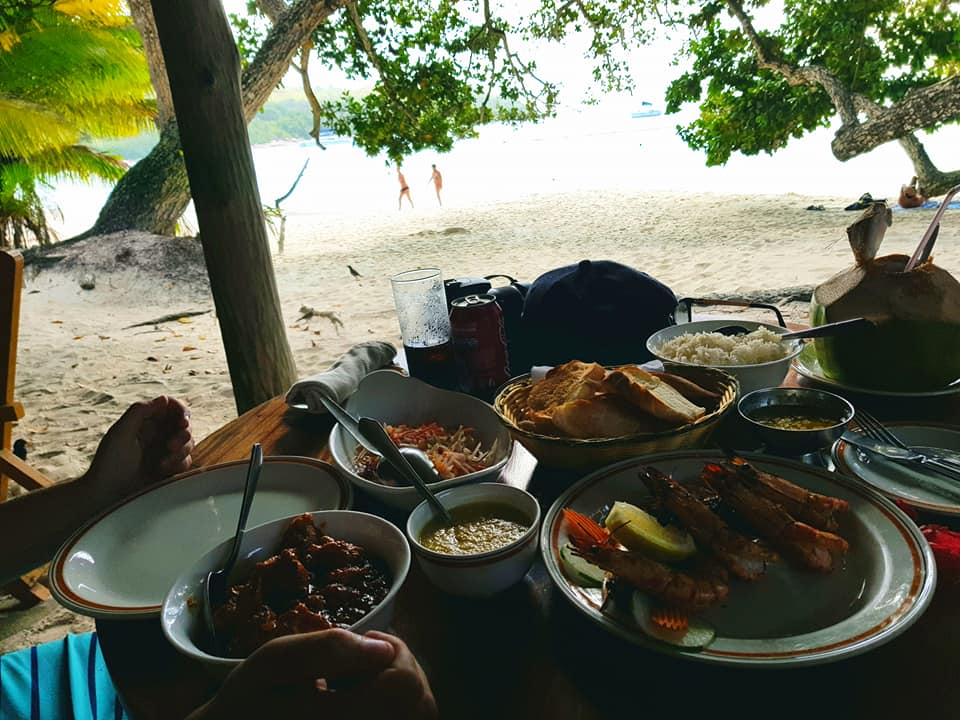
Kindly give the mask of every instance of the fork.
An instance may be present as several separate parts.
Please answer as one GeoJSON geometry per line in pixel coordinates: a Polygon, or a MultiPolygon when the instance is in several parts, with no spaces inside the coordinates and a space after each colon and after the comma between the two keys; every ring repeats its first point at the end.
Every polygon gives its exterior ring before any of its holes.
{"type": "Polygon", "coordinates": [[[880,442],[897,447],[916,454],[916,461],[942,473],[955,480],[960,479],[960,463],[945,457],[923,455],[904,443],[888,428],[868,412],[858,408],[855,414],[855,420],[864,434],[880,442]]]}

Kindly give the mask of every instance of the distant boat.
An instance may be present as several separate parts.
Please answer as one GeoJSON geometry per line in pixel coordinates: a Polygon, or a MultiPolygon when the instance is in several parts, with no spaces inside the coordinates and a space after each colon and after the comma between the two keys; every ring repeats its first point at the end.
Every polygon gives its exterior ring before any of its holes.
{"type": "Polygon", "coordinates": [[[631,118],[642,118],[662,115],[661,111],[654,108],[651,102],[642,101],[640,111],[635,111],[631,113],[631,118]]]}

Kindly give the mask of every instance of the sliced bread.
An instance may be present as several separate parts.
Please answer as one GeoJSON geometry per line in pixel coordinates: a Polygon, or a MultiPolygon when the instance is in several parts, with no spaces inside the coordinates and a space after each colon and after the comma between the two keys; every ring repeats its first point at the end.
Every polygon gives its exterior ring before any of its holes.
{"type": "Polygon", "coordinates": [[[704,415],[706,411],[704,407],[696,405],[683,396],[679,391],[666,382],[639,367],[625,366],[607,374],[601,388],[606,392],[614,393],[653,416],[675,424],[684,424],[689,423],[704,415]]]}

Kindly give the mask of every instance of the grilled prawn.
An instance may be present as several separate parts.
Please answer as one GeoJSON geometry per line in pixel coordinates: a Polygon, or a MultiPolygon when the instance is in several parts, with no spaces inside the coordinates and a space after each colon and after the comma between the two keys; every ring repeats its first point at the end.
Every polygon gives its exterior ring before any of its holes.
{"type": "Polygon", "coordinates": [[[722,568],[713,568],[697,575],[693,575],[675,571],[665,565],[637,553],[625,549],[610,537],[610,533],[590,518],[569,509],[564,509],[563,514],[569,525],[570,540],[575,553],[586,560],[611,573],[618,579],[651,596],[669,607],[695,612],[724,601],[730,591],[722,568]]]}
{"type": "Polygon", "coordinates": [[[795,519],[783,507],[749,488],[736,470],[713,463],[706,463],[703,472],[703,479],[720,494],[723,501],[737,513],[774,547],[809,569],[825,572],[831,572],[836,558],[846,553],[849,546],[844,539],[832,533],[819,530],[795,519]]]}
{"type": "Polygon", "coordinates": [[[738,578],[749,580],[757,579],[765,572],[766,564],[778,560],[776,553],[763,545],[748,538],[733,529],[687,489],[664,474],[651,467],[644,467],[640,473],[641,479],[656,497],[658,502],[676,517],[683,526],[693,537],[698,547],[708,550],[719,562],[738,578]]]}
{"type": "Polygon", "coordinates": [[[724,466],[734,470],[742,481],[751,489],[782,507],[794,517],[819,529],[834,532],[838,530],[837,513],[847,512],[850,506],[846,501],[807,490],[777,476],[758,470],[742,458],[733,457],[724,466]]]}

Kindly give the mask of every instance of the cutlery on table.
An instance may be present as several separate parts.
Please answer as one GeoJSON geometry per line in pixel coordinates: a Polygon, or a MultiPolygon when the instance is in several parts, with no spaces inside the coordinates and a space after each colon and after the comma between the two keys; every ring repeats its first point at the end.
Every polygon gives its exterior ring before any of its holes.
{"type": "Polygon", "coordinates": [[[203,584],[203,614],[211,642],[212,654],[217,654],[219,647],[216,634],[213,615],[215,606],[220,606],[226,600],[229,576],[238,557],[247,521],[252,504],[263,462],[262,446],[257,443],[253,446],[247,472],[237,528],[229,555],[221,568],[208,573],[203,584]]]}
{"type": "MultiPolygon", "coordinates": [[[[875,323],[868,319],[861,317],[821,325],[801,330],[789,332],[780,335],[779,339],[784,340],[821,337],[833,335],[855,330],[875,327],[875,323]]],[[[729,325],[717,328],[712,331],[728,336],[746,335],[750,332],[747,328],[739,325],[729,325]]]]}
{"type": "Polygon", "coordinates": [[[908,448],[906,449],[886,444],[873,438],[846,430],[841,436],[842,440],[856,447],[870,451],[886,458],[901,462],[916,463],[928,468],[956,481],[960,481],[960,469],[955,469],[942,462],[908,448]]]}
{"type": "Polygon", "coordinates": [[[369,418],[363,417],[358,420],[358,430],[376,449],[379,454],[401,472],[405,479],[415,486],[447,525],[452,525],[453,521],[448,511],[429,488],[423,477],[418,473],[389,436],[384,427],[379,421],[369,418]]]}
{"type": "MultiPolygon", "coordinates": [[[[339,424],[367,450],[383,458],[383,453],[378,450],[376,444],[371,442],[359,428],[358,420],[351,415],[347,410],[334,400],[320,393],[321,402],[339,424]]],[[[399,452],[426,482],[434,482],[439,480],[439,474],[426,452],[416,447],[406,446],[400,446],[399,452]]],[[[398,472],[402,473],[402,469],[397,467],[398,472]]],[[[388,459],[390,466],[394,464],[388,459]]]]}
{"type": "Polygon", "coordinates": [[[924,455],[927,462],[932,462],[947,466],[950,469],[960,473],[960,462],[947,456],[927,448],[921,449],[913,448],[902,442],[895,434],[872,415],[862,410],[857,410],[854,418],[864,434],[887,445],[891,445],[898,448],[924,455]]]}

